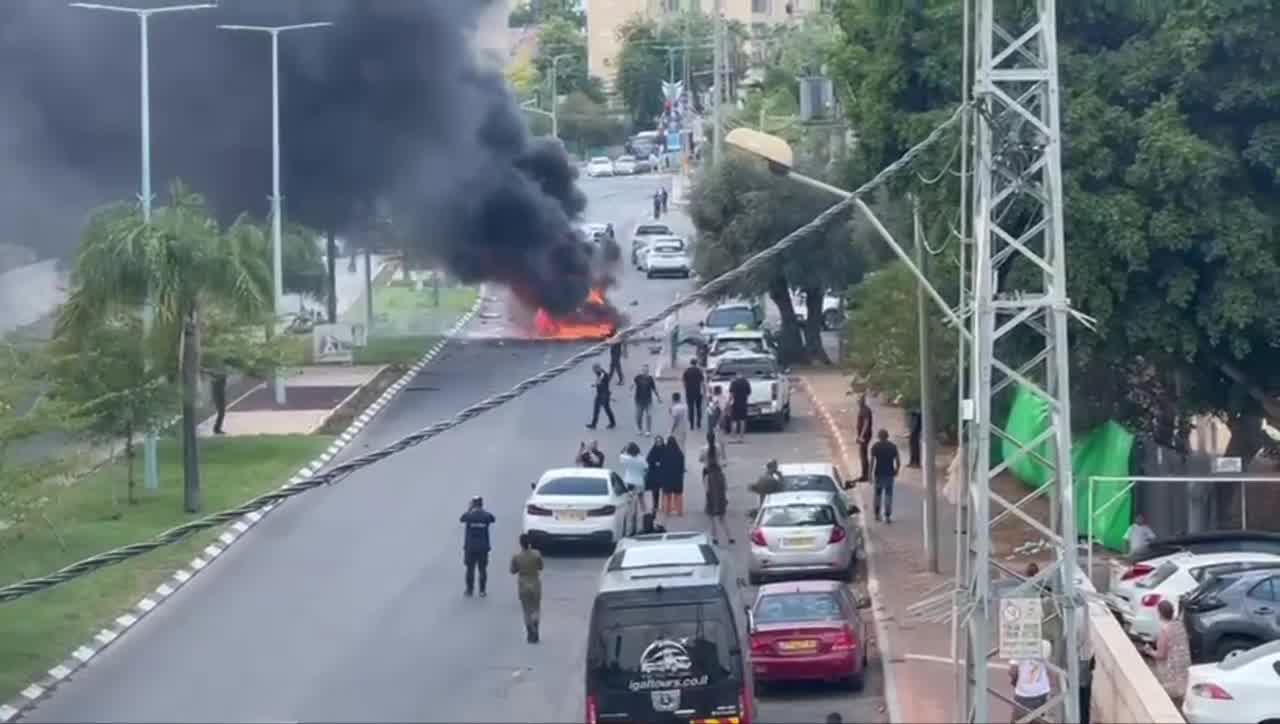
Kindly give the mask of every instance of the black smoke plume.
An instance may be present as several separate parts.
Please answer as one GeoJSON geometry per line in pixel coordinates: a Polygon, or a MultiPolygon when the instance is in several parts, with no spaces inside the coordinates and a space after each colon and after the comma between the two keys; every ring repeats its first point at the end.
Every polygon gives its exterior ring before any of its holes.
{"type": "MultiPolygon", "coordinates": [[[[372,208],[388,208],[397,232],[466,281],[492,280],[508,284],[527,302],[558,314],[575,309],[595,283],[590,248],[578,242],[572,224],[586,206],[573,169],[558,142],[531,138],[497,63],[482,56],[474,41],[479,31],[505,32],[505,22],[485,24],[486,14],[506,14],[493,0],[221,0],[217,9],[155,16],[150,21],[153,188],[160,194],[169,178],[181,178],[206,195],[224,221],[244,212],[265,218],[270,204],[270,41],[265,35],[217,30],[218,23],[266,25],[333,20],[334,27],[281,35],[281,126],[285,218],[343,235],[368,227],[372,208]]],[[[60,0],[3,0],[0,4],[0,240],[35,246],[43,256],[69,256],[88,210],[104,202],[133,198],[139,186],[139,48],[137,19],[130,15],[70,8],[60,0]]],[[[134,7],[158,7],[173,2],[135,2],[134,7]]]]}

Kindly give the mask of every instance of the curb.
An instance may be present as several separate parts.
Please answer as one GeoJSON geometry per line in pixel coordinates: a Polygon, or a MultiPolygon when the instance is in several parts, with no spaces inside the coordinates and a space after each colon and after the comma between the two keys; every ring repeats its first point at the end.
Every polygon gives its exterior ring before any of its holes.
{"type": "MultiPolygon", "coordinates": [[[[890,724],[902,723],[895,673],[892,665],[893,657],[887,625],[881,612],[883,608],[879,593],[880,584],[876,569],[874,544],[864,516],[859,516],[859,525],[862,529],[866,552],[867,590],[871,598],[877,646],[885,682],[885,703],[890,724]]],[[[824,404],[818,399],[806,378],[802,375],[798,377],[801,386],[820,417],[832,443],[837,448],[842,462],[847,470],[853,459],[849,452],[842,433],[824,404]]],[[[851,490],[859,508],[866,510],[862,492],[865,486],[855,487],[851,490]]]]}
{"type": "MultiPolygon", "coordinates": [[[[7,703],[0,705],[0,723],[15,721],[21,715],[132,628],[203,570],[281,503],[274,503],[249,513],[225,527],[215,542],[207,546],[185,567],[181,568],[106,627],[99,630],[92,639],[72,651],[64,661],[50,669],[44,677],[32,683],[7,703]]],[[[285,485],[298,482],[316,474],[356,437],[399,392],[440,353],[443,349],[473,318],[483,303],[485,291],[482,285],[471,309],[461,315],[440,341],[433,346],[375,401],[358,416],[324,453],[297,471],[285,485]]]]}

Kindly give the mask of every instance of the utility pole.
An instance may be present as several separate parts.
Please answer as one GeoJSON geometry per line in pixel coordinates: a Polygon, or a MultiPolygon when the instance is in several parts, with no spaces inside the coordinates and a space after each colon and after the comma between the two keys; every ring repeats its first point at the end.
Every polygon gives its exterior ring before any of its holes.
{"type": "MultiPolygon", "coordinates": [[[[70,5],[76,8],[133,14],[139,19],[140,45],[141,188],[140,200],[144,222],[150,224],[152,208],[150,114],[149,52],[149,21],[151,14],[166,13],[216,8],[215,4],[205,3],[142,9],[91,3],[76,2],[70,5]]],[[[144,489],[151,491],[158,490],[157,436],[155,430],[147,430],[144,436],[144,489]]],[[[149,293],[142,310],[145,370],[149,371],[151,367],[150,355],[145,352],[145,340],[149,337],[154,321],[154,306],[149,293]]]]}
{"type": "Polygon", "coordinates": [[[724,24],[722,14],[722,0],[714,0],[714,14],[713,18],[714,36],[713,65],[713,163],[717,164],[721,162],[723,151],[723,90],[722,79],[724,64],[724,24]]]}
{"type": "MultiPolygon", "coordinates": [[[[269,332],[274,335],[280,316],[283,293],[282,246],[282,199],[280,173],[281,149],[280,141],[279,36],[281,32],[332,26],[332,22],[315,22],[302,24],[276,26],[218,25],[218,29],[269,33],[271,40],[272,105],[272,230],[273,314],[269,332]]],[[[274,399],[277,405],[286,405],[286,388],[283,373],[277,369],[273,376],[274,399]]]]}
{"type": "Polygon", "coordinates": [[[1078,722],[1079,659],[1075,656],[1077,540],[1071,449],[1071,415],[1067,325],[1071,314],[1066,286],[1061,159],[1060,93],[1057,58],[1055,0],[1024,0],[1016,3],[976,0],[974,45],[975,145],[975,206],[972,292],[961,308],[970,315],[972,435],[967,437],[973,468],[970,479],[969,569],[960,581],[966,680],[963,722],[991,722],[990,656],[997,649],[998,600],[993,593],[993,571],[989,535],[993,502],[1002,517],[1015,517],[1036,530],[1049,544],[1055,555],[1032,580],[1017,580],[1003,596],[1042,597],[1061,621],[1061,638],[1050,643],[1063,671],[1054,693],[1040,710],[1016,713],[1017,720],[1028,720],[1061,710],[1067,724],[1078,722]],[[1050,470],[1048,494],[1054,502],[1054,513],[1046,526],[1025,510],[1026,503],[1042,494],[1036,490],[1013,502],[991,492],[991,479],[1005,470],[991,461],[991,443],[1012,440],[994,419],[993,399],[1017,386],[1037,397],[1045,409],[1045,431],[1028,444],[1026,454],[1050,470]],[[1041,271],[1039,277],[1016,287],[996,273],[1022,261],[1041,271]],[[1031,213],[1006,214],[1012,205],[1031,213]],[[1007,218],[1028,220],[1006,228],[1007,218]]]}
{"type": "MultiPolygon", "coordinates": [[[[921,467],[926,490],[925,524],[929,570],[934,573],[940,573],[939,558],[938,503],[935,458],[934,425],[932,403],[934,382],[928,313],[929,302],[923,285],[918,283],[916,308],[918,320],[921,422],[921,431],[919,436],[921,467]]],[[[915,261],[920,273],[927,276],[925,241],[920,221],[919,199],[913,194],[911,198],[913,218],[913,229],[915,261]]]]}
{"type": "Polygon", "coordinates": [[[562,54],[552,57],[551,90],[551,108],[552,136],[558,140],[559,139],[558,128],[558,64],[560,60],[574,56],[571,54],[562,54]]]}

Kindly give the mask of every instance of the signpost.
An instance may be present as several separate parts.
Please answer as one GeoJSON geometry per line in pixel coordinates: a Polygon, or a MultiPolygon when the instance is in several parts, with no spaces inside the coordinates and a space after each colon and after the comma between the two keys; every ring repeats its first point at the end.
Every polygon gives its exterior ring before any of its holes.
{"type": "Polygon", "coordinates": [[[1042,626],[1043,612],[1042,603],[1040,597],[1008,597],[1000,600],[999,611],[999,657],[1007,660],[1016,659],[1041,658],[1043,654],[1042,644],[1043,636],[1042,626]]]}

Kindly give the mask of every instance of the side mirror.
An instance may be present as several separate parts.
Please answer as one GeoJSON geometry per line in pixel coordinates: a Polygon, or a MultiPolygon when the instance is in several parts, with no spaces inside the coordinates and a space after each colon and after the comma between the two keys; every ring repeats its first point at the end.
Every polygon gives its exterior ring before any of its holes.
{"type": "Polygon", "coordinates": [[[638,490],[638,486],[634,483],[626,483],[626,489],[630,492],[635,492],[638,490]]]}
{"type": "Polygon", "coordinates": [[[530,486],[531,489],[536,489],[536,483],[531,483],[530,486]]]}
{"type": "Polygon", "coordinates": [[[858,609],[863,610],[871,608],[872,602],[870,596],[862,593],[855,594],[855,604],[858,609]]]}
{"type": "Polygon", "coordinates": [[[848,508],[847,514],[851,516],[860,514],[861,512],[860,508],[856,505],[850,505],[848,508]]]}
{"type": "Polygon", "coordinates": [[[699,321],[698,325],[700,329],[705,327],[705,321],[699,321]]]}

